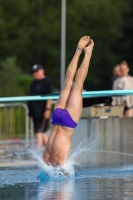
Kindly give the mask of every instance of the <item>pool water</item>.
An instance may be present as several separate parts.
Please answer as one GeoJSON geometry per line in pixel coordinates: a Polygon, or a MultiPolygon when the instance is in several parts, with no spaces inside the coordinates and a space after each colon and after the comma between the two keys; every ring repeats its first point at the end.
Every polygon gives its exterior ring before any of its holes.
{"type": "Polygon", "coordinates": [[[62,179],[57,178],[46,180],[41,180],[36,177],[40,174],[40,169],[36,167],[22,168],[2,168],[0,171],[0,200],[60,200],[77,200],[100,199],[129,199],[133,199],[133,165],[124,166],[116,167],[85,167],[75,168],[76,175],[73,177],[69,177],[62,179]]]}

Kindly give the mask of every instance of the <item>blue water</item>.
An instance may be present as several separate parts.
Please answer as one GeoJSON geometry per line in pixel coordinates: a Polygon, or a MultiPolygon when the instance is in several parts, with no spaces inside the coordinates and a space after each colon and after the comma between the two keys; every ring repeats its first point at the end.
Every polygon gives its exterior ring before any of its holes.
{"type": "Polygon", "coordinates": [[[133,165],[128,166],[124,166],[116,167],[85,167],[75,168],[76,175],[74,177],[70,177],[63,179],[56,178],[47,180],[41,180],[36,177],[40,174],[40,169],[32,167],[33,168],[2,168],[0,171],[0,200],[60,200],[77,200],[100,199],[133,199],[133,165]]]}

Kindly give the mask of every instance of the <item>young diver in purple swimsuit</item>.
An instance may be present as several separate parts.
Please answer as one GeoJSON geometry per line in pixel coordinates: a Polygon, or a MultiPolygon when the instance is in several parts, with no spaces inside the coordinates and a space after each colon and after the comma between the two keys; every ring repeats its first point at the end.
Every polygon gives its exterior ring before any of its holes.
{"type": "Polygon", "coordinates": [[[81,115],[82,111],[82,91],[84,82],[87,75],[90,61],[94,44],[92,39],[91,41],[90,36],[85,36],[80,39],[74,56],[70,64],[69,65],[67,70],[63,89],[57,102],[54,109],[51,121],[52,125],[52,129],[43,156],[44,162],[45,162],[49,165],[57,166],[60,165],[60,166],[64,164],[68,157],[70,152],[71,143],[71,139],[73,134],[81,115]],[[81,54],[84,49],[84,51],[85,55],[80,67],[77,70],[78,61],[81,54]]]}

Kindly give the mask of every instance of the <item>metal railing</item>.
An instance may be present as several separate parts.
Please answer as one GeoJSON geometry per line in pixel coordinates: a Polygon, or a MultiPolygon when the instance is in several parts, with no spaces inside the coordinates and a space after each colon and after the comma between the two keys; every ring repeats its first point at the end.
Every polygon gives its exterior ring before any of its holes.
{"type": "MultiPolygon", "coordinates": [[[[9,140],[24,140],[25,142],[25,146],[28,146],[29,144],[34,145],[35,143],[35,139],[33,122],[32,118],[29,118],[29,112],[27,104],[23,103],[0,103],[0,140],[9,140]]],[[[52,102],[53,106],[56,102],[56,100],[53,100],[52,102]]]]}
{"type": "MultiPolygon", "coordinates": [[[[133,90],[106,90],[102,91],[93,91],[87,92],[89,91],[84,92],[83,90],[82,94],[82,97],[85,98],[97,97],[114,96],[118,96],[133,95],[133,90]]],[[[49,94],[47,95],[28,96],[24,96],[8,97],[2,97],[0,98],[0,102],[14,102],[27,101],[42,100],[46,100],[50,99],[53,100],[57,100],[60,94],[49,94]]]]}
{"type": "Polygon", "coordinates": [[[1,104],[0,105],[0,139],[14,139],[16,140],[21,139],[25,139],[26,141],[26,145],[30,144],[29,143],[29,140],[32,135],[33,138],[33,133],[31,129],[30,122],[28,114],[28,108],[26,104],[24,103],[3,103],[1,104]]]}

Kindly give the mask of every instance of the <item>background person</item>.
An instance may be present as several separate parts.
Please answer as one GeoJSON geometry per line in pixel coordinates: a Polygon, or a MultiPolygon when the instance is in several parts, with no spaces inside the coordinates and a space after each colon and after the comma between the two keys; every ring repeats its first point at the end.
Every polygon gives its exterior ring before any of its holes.
{"type": "Polygon", "coordinates": [[[113,70],[113,74],[112,74],[109,86],[109,90],[112,90],[113,86],[113,84],[116,79],[121,77],[121,74],[120,65],[118,64],[114,66],[113,70]]]}
{"type": "Polygon", "coordinates": [[[121,72],[120,65],[119,64],[115,66],[113,70],[114,81],[116,78],[122,77],[120,76],[122,75],[121,72]]]}
{"type": "MultiPolygon", "coordinates": [[[[113,84],[113,90],[132,90],[133,88],[133,77],[129,75],[129,71],[130,71],[128,64],[126,61],[124,61],[120,63],[121,77],[116,79],[113,84]]],[[[125,106],[124,111],[124,116],[127,117],[132,117],[133,115],[133,96],[120,96],[118,97],[113,97],[113,105],[123,105],[125,106]]]]}
{"type": "MultiPolygon", "coordinates": [[[[50,100],[43,100],[39,101],[35,100],[36,101],[30,101],[28,102],[29,112],[29,116],[33,118],[34,128],[34,130],[36,134],[37,142],[37,147],[39,151],[43,145],[45,146],[47,142],[47,137],[45,133],[47,130],[49,126],[49,120],[51,113],[51,109],[52,101],[50,100]]],[[[33,96],[34,95],[52,94],[52,85],[51,80],[47,77],[46,77],[44,69],[42,65],[38,64],[37,64],[32,67],[32,71],[34,79],[35,79],[32,83],[30,87],[30,91],[29,95],[33,96]]]]}

